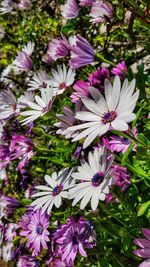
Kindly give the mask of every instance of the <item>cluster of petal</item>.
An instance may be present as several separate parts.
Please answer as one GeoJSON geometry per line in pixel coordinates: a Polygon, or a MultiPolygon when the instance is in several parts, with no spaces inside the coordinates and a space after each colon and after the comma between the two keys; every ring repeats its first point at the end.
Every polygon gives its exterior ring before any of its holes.
{"type": "Polygon", "coordinates": [[[58,246],[57,250],[57,254],[61,257],[62,261],[67,261],[65,262],[69,265],[66,266],[74,266],[74,261],[78,252],[84,257],[88,256],[87,255],[85,249],[94,247],[96,238],[94,237],[96,236],[92,226],[90,222],[81,217],[80,217],[78,221],[77,222],[72,218],[67,219],[67,223],[60,226],[60,229],[57,230],[54,236],[54,240],[55,242],[58,246]]]}
{"type": "Polygon", "coordinates": [[[53,205],[57,208],[59,208],[61,206],[63,197],[64,198],[68,198],[68,190],[74,185],[72,181],[70,180],[70,176],[73,170],[69,171],[68,168],[61,170],[58,174],[55,172],[52,173],[51,178],[49,175],[45,175],[44,178],[48,186],[43,185],[39,185],[34,188],[41,190],[41,192],[36,193],[31,196],[38,199],[34,200],[31,205],[36,207],[35,208],[35,210],[41,208],[43,208],[42,209],[43,214],[46,210],[48,214],[50,213],[53,207],[53,205]]]}
{"type": "Polygon", "coordinates": [[[144,261],[144,262],[139,265],[139,267],[149,267],[150,265],[150,230],[146,228],[141,228],[142,232],[145,237],[146,238],[138,238],[134,240],[134,243],[141,248],[138,248],[140,249],[134,250],[134,254],[138,256],[143,258],[147,258],[148,259],[144,261]]]}
{"type": "Polygon", "coordinates": [[[35,120],[39,117],[41,117],[47,113],[50,109],[52,105],[53,93],[53,91],[51,87],[47,87],[49,88],[42,89],[41,92],[41,97],[37,95],[35,97],[35,102],[28,102],[28,107],[32,108],[31,109],[26,111],[21,112],[20,115],[23,116],[28,116],[25,119],[21,120],[22,125],[24,125],[34,121],[35,120]]]}
{"type": "Polygon", "coordinates": [[[91,199],[91,206],[92,210],[96,210],[98,206],[99,200],[100,200],[104,201],[106,196],[109,192],[109,186],[110,186],[116,183],[114,179],[111,176],[111,172],[112,168],[111,168],[113,160],[112,156],[108,161],[107,158],[107,151],[105,146],[98,149],[95,149],[93,153],[89,151],[88,158],[88,162],[83,162],[78,168],[78,172],[73,173],[72,176],[75,179],[80,181],[80,183],[76,184],[73,188],[69,190],[70,195],[69,199],[74,199],[72,204],[73,206],[78,202],[81,200],[80,209],[84,209],[87,204],[91,199]]]}
{"type": "Polygon", "coordinates": [[[74,45],[71,46],[71,59],[69,64],[73,69],[77,69],[78,68],[94,62],[94,57],[95,53],[93,47],[91,45],[86,39],[82,37],[79,34],[75,36],[74,45]]]}
{"type": "Polygon", "coordinates": [[[16,199],[12,197],[8,196],[1,196],[0,201],[1,199],[0,203],[0,207],[4,207],[4,213],[7,215],[11,214],[20,206],[20,202],[16,199]]]}
{"type": "Polygon", "coordinates": [[[78,5],[76,0],[67,0],[67,2],[63,5],[61,7],[61,13],[64,18],[69,19],[76,18],[78,16],[79,10],[78,5]]]}
{"type": "Polygon", "coordinates": [[[31,256],[23,256],[19,257],[19,259],[17,263],[17,267],[28,267],[26,266],[31,267],[39,267],[39,263],[37,259],[35,258],[37,257],[31,256]]]}
{"type": "Polygon", "coordinates": [[[87,122],[82,124],[68,128],[68,130],[77,130],[86,129],[73,139],[73,141],[76,141],[86,137],[83,147],[85,148],[90,145],[97,136],[101,136],[105,133],[110,129],[114,129],[120,131],[127,131],[129,127],[127,123],[128,123],[134,120],[136,116],[133,112],[139,95],[138,89],[134,94],[135,83],[134,79],[129,85],[126,78],[121,89],[121,84],[119,76],[115,76],[113,87],[108,80],[105,80],[105,99],[95,88],[90,88],[90,92],[94,99],[92,100],[87,98],[83,98],[82,101],[88,111],[83,111],[77,112],[75,118],[85,122],[87,122]]]}
{"type": "MultiPolygon", "coordinates": [[[[49,232],[47,229],[49,226],[49,217],[47,214],[43,214],[41,210],[39,209],[29,217],[28,223],[26,223],[24,228],[20,231],[20,235],[26,237],[27,239],[27,241],[26,246],[30,249],[32,250],[34,255],[39,255],[43,248],[48,249],[47,244],[47,243],[49,240],[49,232]]],[[[23,222],[22,225],[23,227],[23,222]]]]}
{"type": "Polygon", "coordinates": [[[8,241],[12,241],[15,236],[16,238],[16,230],[18,229],[18,225],[14,223],[9,223],[6,229],[5,230],[5,240],[8,241]]]}

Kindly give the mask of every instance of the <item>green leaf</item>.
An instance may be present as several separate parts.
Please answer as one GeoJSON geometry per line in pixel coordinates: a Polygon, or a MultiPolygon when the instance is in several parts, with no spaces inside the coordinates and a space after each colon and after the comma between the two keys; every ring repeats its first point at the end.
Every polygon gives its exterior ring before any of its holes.
{"type": "Polygon", "coordinates": [[[127,150],[123,156],[121,161],[122,165],[125,165],[125,163],[128,157],[132,151],[135,144],[133,141],[129,146],[127,150]]]}
{"type": "Polygon", "coordinates": [[[147,209],[150,205],[150,200],[142,204],[141,205],[139,208],[137,215],[139,217],[143,215],[143,213],[144,215],[147,209]]]}
{"type": "Polygon", "coordinates": [[[134,127],[135,127],[138,119],[143,108],[143,105],[138,111],[136,114],[136,117],[132,124],[132,131],[134,131],[134,127]]]}

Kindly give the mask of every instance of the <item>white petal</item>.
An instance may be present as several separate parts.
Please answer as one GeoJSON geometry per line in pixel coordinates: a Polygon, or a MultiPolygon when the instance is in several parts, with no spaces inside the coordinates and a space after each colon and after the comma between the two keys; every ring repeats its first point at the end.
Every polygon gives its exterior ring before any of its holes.
{"type": "Polygon", "coordinates": [[[99,202],[99,197],[96,191],[98,190],[94,190],[91,201],[91,206],[92,210],[96,210],[99,202]]]}
{"type": "Polygon", "coordinates": [[[61,206],[61,202],[62,200],[60,195],[57,195],[54,199],[54,206],[55,204],[56,208],[59,208],[61,206]]]}
{"type": "Polygon", "coordinates": [[[111,126],[116,130],[120,131],[124,131],[128,130],[128,126],[127,123],[121,120],[115,119],[115,120],[111,122],[111,126]]]}

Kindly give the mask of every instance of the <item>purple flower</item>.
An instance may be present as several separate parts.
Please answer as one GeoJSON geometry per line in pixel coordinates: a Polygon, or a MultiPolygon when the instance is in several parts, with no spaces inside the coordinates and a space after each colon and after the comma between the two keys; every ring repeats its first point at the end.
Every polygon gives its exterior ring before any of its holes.
{"type": "Polygon", "coordinates": [[[40,266],[37,259],[33,256],[21,256],[18,261],[17,263],[17,267],[38,267],[40,266]]]}
{"type": "MultiPolygon", "coordinates": [[[[114,135],[115,136],[110,136],[111,140],[110,140],[107,138],[103,138],[103,142],[106,146],[111,152],[117,151],[118,152],[122,152],[123,155],[127,150],[132,141],[131,139],[120,136],[114,135]]],[[[138,136],[137,135],[137,129],[135,126],[134,131],[134,137],[138,136]]],[[[137,146],[136,144],[133,149],[135,151],[137,146]]]]}
{"type": "Polygon", "coordinates": [[[80,218],[76,223],[74,219],[75,218],[70,218],[67,220],[67,224],[64,224],[59,227],[61,228],[57,230],[55,235],[54,238],[55,243],[58,245],[57,250],[57,255],[59,255],[63,261],[65,260],[68,265],[74,262],[75,259],[78,252],[83,256],[86,257],[87,255],[85,249],[88,248],[92,248],[95,244],[95,233],[92,226],[91,226],[90,222],[80,217],[80,218]]]}
{"type": "Polygon", "coordinates": [[[93,5],[93,3],[97,0],[78,0],[80,1],[79,5],[82,6],[89,6],[93,5]]]}
{"type": "Polygon", "coordinates": [[[99,69],[94,72],[91,73],[88,79],[90,83],[90,85],[95,87],[101,91],[99,92],[103,92],[104,90],[104,83],[106,78],[109,78],[109,70],[104,67],[103,67],[99,69]]]}
{"type": "Polygon", "coordinates": [[[70,50],[70,46],[66,38],[62,35],[62,38],[56,38],[51,41],[48,46],[48,49],[45,56],[44,55],[43,61],[48,64],[51,64],[52,61],[54,60],[54,61],[60,58],[62,58],[66,56],[69,52],[70,50]]]}
{"type": "Polygon", "coordinates": [[[28,71],[31,70],[33,65],[32,62],[31,58],[29,57],[32,55],[34,48],[34,43],[28,42],[28,44],[27,45],[23,47],[22,51],[18,53],[18,55],[14,61],[13,60],[13,65],[14,65],[16,69],[14,70],[17,72],[22,71],[20,72],[24,71],[28,71]]]}
{"type": "Polygon", "coordinates": [[[111,172],[112,177],[116,180],[116,185],[122,188],[120,189],[123,191],[125,191],[130,184],[130,175],[128,173],[127,169],[124,167],[117,165],[112,165],[112,174],[111,172]]]}
{"type": "Polygon", "coordinates": [[[138,238],[134,240],[134,243],[141,248],[133,251],[135,255],[136,255],[143,258],[147,258],[147,260],[140,264],[139,267],[149,267],[150,265],[150,230],[146,228],[142,228],[141,230],[143,234],[146,237],[144,238],[138,238]]]}
{"type": "Polygon", "coordinates": [[[61,13],[64,18],[69,19],[75,18],[77,17],[79,12],[78,5],[76,0],[67,0],[67,2],[63,5],[61,7],[61,13]]]}
{"type": "Polygon", "coordinates": [[[111,72],[113,75],[117,75],[121,78],[124,78],[128,69],[127,68],[127,67],[124,61],[122,61],[116,65],[117,66],[113,68],[111,72]]]}
{"type": "Polygon", "coordinates": [[[20,206],[20,202],[16,199],[12,197],[8,196],[2,196],[1,199],[0,206],[3,206],[4,208],[5,214],[7,214],[7,215],[11,214],[20,206]]]}
{"type": "Polygon", "coordinates": [[[71,48],[71,59],[69,63],[70,65],[73,69],[77,69],[78,68],[94,62],[94,57],[95,53],[93,48],[87,40],[79,35],[77,35],[75,39],[75,43],[71,48]]]}
{"type": "Polygon", "coordinates": [[[14,223],[9,223],[7,227],[6,226],[5,235],[5,240],[10,242],[11,241],[12,241],[15,236],[16,238],[16,230],[18,229],[18,225],[14,223]]]}
{"type": "Polygon", "coordinates": [[[73,265],[70,265],[69,263],[69,265],[65,263],[66,262],[59,260],[61,259],[56,258],[52,258],[46,262],[46,266],[49,267],[51,266],[56,267],[73,267],[73,265]]]}
{"type": "Polygon", "coordinates": [[[90,16],[94,18],[90,20],[92,21],[90,22],[95,23],[103,22],[107,21],[107,20],[112,18],[113,14],[113,9],[111,4],[105,1],[97,1],[95,2],[94,2],[91,9],[90,16]]]}
{"type": "Polygon", "coordinates": [[[27,238],[27,242],[26,246],[33,251],[33,255],[39,255],[41,252],[43,248],[47,249],[47,243],[49,240],[49,232],[47,229],[49,226],[49,216],[46,214],[42,213],[42,211],[38,209],[35,213],[29,213],[29,219],[27,214],[25,219],[28,221],[23,223],[22,222],[23,229],[20,233],[21,236],[25,236],[27,238]]]}

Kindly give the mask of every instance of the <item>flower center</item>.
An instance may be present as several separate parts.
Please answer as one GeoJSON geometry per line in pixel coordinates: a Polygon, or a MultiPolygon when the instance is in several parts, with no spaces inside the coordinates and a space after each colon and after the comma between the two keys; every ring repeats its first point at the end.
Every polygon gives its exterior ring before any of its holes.
{"type": "Polygon", "coordinates": [[[63,187],[61,184],[57,186],[53,189],[53,196],[56,196],[57,195],[62,191],[63,187]]]}
{"type": "Polygon", "coordinates": [[[42,234],[43,229],[40,225],[36,227],[36,233],[40,235],[42,234]]]}
{"type": "Polygon", "coordinates": [[[93,176],[92,181],[92,185],[97,187],[98,186],[103,182],[104,178],[104,173],[102,172],[98,172],[100,173],[97,173],[93,176]]]}
{"type": "Polygon", "coordinates": [[[66,84],[67,83],[63,82],[61,83],[60,83],[59,87],[60,91],[61,89],[65,89],[66,88],[66,84]]]}
{"type": "Polygon", "coordinates": [[[43,82],[40,87],[42,88],[46,88],[47,87],[47,83],[43,82]]]}
{"type": "Polygon", "coordinates": [[[72,241],[74,245],[77,244],[78,244],[78,236],[76,232],[75,232],[72,238],[72,241]]]}
{"type": "Polygon", "coordinates": [[[115,111],[111,111],[109,112],[104,114],[104,116],[102,117],[102,121],[105,125],[106,124],[113,121],[116,117],[117,115],[115,111]]]}
{"type": "Polygon", "coordinates": [[[123,144],[127,144],[126,145],[130,144],[130,139],[126,138],[122,138],[122,140],[121,140],[123,144]]]}

